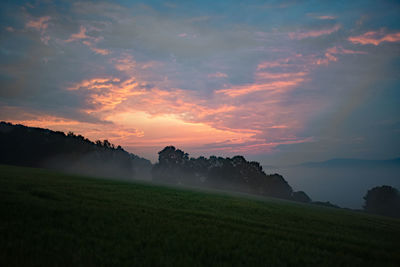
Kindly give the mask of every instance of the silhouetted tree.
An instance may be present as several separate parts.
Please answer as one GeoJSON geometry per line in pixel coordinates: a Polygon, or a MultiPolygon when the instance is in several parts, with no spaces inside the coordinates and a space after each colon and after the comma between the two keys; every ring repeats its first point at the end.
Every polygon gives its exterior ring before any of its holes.
{"type": "Polygon", "coordinates": [[[103,143],[103,147],[106,148],[111,148],[111,145],[109,141],[108,140],[104,140],[103,143]]]}
{"type": "Polygon", "coordinates": [[[328,201],[324,202],[318,201],[314,201],[310,203],[312,203],[312,204],[326,207],[335,208],[340,208],[339,206],[332,203],[328,201]]]}
{"type": "Polygon", "coordinates": [[[189,158],[188,154],[179,149],[177,149],[173,146],[168,146],[159,152],[159,162],[154,165],[152,172],[153,180],[162,182],[186,185],[192,185],[244,192],[254,194],[264,195],[287,199],[292,199],[292,189],[280,174],[276,174],[270,175],[266,175],[258,162],[249,162],[242,156],[235,156],[232,158],[225,158],[212,156],[208,159],[202,156],[198,158],[189,158]]]}
{"type": "Polygon", "coordinates": [[[384,185],[370,189],[364,197],[365,203],[364,210],[368,212],[387,216],[396,217],[400,217],[400,196],[399,191],[395,188],[390,186],[384,185]]]}
{"type": "Polygon", "coordinates": [[[298,192],[293,192],[292,195],[293,200],[296,201],[300,202],[307,203],[311,202],[311,198],[303,191],[296,191],[298,192]]]}
{"type": "Polygon", "coordinates": [[[0,122],[0,164],[9,164],[36,167],[42,167],[92,175],[97,175],[110,177],[131,178],[149,178],[152,165],[149,161],[124,151],[120,146],[116,148],[108,140],[92,142],[81,135],[76,135],[69,131],[67,135],[62,132],[56,132],[46,129],[28,127],[21,125],[14,125],[10,123],[0,122]]]}

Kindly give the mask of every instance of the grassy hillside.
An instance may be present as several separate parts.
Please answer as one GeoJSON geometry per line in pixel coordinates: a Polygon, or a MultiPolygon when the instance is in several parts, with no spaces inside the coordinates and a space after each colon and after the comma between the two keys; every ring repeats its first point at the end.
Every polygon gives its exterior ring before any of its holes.
{"type": "Polygon", "coordinates": [[[263,265],[282,266],[289,265],[314,265],[318,266],[339,265],[359,266],[364,265],[395,266],[400,264],[400,220],[347,211],[269,199],[265,200],[157,186],[141,183],[132,183],[73,176],[40,169],[0,166],[0,266],[90,266],[113,265],[172,265],[176,266],[213,265],[263,265]]]}

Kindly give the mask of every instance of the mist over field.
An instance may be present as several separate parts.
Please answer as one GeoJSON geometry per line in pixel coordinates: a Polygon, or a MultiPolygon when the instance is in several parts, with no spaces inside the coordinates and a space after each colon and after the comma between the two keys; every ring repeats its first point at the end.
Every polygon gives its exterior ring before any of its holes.
{"type": "Polygon", "coordinates": [[[373,187],[383,185],[389,185],[400,189],[400,166],[399,161],[385,164],[380,163],[380,161],[374,161],[354,162],[343,160],[343,162],[330,161],[321,163],[274,167],[265,166],[264,168],[267,173],[276,172],[281,174],[295,190],[301,190],[306,192],[314,200],[325,201],[329,201],[342,207],[357,209],[361,209],[364,203],[363,198],[368,190],[373,187]]]}
{"type": "Polygon", "coordinates": [[[216,1],[136,0],[17,0],[0,0],[0,266],[353,266],[400,266],[400,0],[309,1],[287,0],[216,1]]]}

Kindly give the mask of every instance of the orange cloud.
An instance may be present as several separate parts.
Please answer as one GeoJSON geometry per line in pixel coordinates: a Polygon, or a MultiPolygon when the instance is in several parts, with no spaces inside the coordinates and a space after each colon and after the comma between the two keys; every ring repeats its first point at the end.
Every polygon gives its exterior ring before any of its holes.
{"type": "Polygon", "coordinates": [[[319,36],[332,34],[334,32],[338,31],[341,27],[340,25],[336,25],[332,27],[327,29],[317,30],[311,31],[307,31],[293,32],[289,33],[289,38],[291,39],[295,39],[299,40],[311,37],[319,37],[319,36]]]}
{"type": "Polygon", "coordinates": [[[300,83],[304,81],[304,79],[302,78],[295,78],[297,79],[292,79],[288,81],[277,81],[266,83],[258,83],[241,86],[235,86],[231,88],[218,90],[217,93],[222,93],[227,95],[231,97],[235,97],[244,95],[260,91],[274,91],[278,90],[280,91],[289,89],[294,87],[300,83]]]}
{"type": "Polygon", "coordinates": [[[143,93],[138,87],[139,85],[134,77],[127,80],[121,82],[119,78],[94,78],[89,80],[85,80],[79,83],[75,84],[68,88],[68,90],[73,91],[82,91],[89,92],[88,102],[89,106],[85,111],[89,113],[110,110],[114,108],[129,97],[135,95],[139,95],[143,93]]]}
{"type": "Polygon", "coordinates": [[[258,66],[258,70],[255,75],[256,82],[251,84],[236,86],[230,88],[218,90],[217,93],[227,95],[231,97],[236,97],[260,91],[277,91],[281,92],[295,87],[304,81],[307,74],[307,72],[297,72],[277,73],[263,72],[259,70],[275,65],[268,64],[265,62],[258,66]]]}
{"type": "Polygon", "coordinates": [[[97,54],[106,55],[107,55],[111,52],[109,50],[105,49],[96,48],[91,42],[87,41],[83,41],[82,43],[89,47],[91,50],[97,54]]]}
{"type": "MultiPolygon", "coordinates": [[[[260,62],[254,74],[254,82],[242,85],[228,85],[207,95],[202,95],[200,91],[184,90],[175,87],[169,79],[151,76],[152,72],[142,67],[149,62],[137,62],[129,54],[109,60],[121,73],[121,77],[98,77],[85,80],[69,86],[69,90],[86,98],[88,104],[82,111],[99,118],[100,120],[113,122],[115,132],[107,132],[117,143],[130,148],[140,147],[154,154],[165,145],[174,145],[194,151],[205,153],[212,151],[257,153],[271,150],[278,145],[309,141],[309,139],[296,137],[296,133],[303,128],[308,115],[322,107],[314,101],[312,105],[303,101],[287,104],[291,92],[310,79],[308,75],[316,65],[316,56],[304,56],[300,54],[295,54],[289,57],[270,61],[260,62]],[[123,126],[140,131],[123,131],[123,126]],[[284,71],[278,71],[283,67],[284,71]]],[[[326,51],[330,55],[358,52],[336,47],[326,51]]],[[[92,136],[98,136],[96,131],[87,131],[92,136]]],[[[156,63],[150,68],[161,66],[156,63]]]]}
{"type": "Polygon", "coordinates": [[[137,145],[144,146],[153,146],[158,148],[158,149],[171,144],[178,144],[181,146],[198,146],[205,143],[209,143],[227,141],[238,143],[251,140],[254,133],[252,132],[240,132],[232,131],[227,129],[223,130],[214,128],[206,124],[202,123],[185,122],[175,115],[161,115],[153,116],[145,112],[123,112],[121,113],[113,114],[106,118],[112,121],[118,121],[120,125],[125,125],[134,127],[138,127],[143,130],[145,134],[141,139],[133,138],[124,141],[127,146],[133,146],[137,145]]]}
{"type": "Polygon", "coordinates": [[[381,43],[386,42],[399,42],[400,40],[400,32],[389,34],[385,34],[383,30],[379,31],[370,31],[358,36],[350,37],[347,39],[352,43],[365,45],[368,44],[372,44],[376,46],[377,46],[381,43]]]}
{"type": "Polygon", "coordinates": [[[125,55],[123,55],[123,57],[115,59],[112,60],[116,63],[114,65],[116,69],[122,72],[133,72],[137,65],[136,62],[131,55],[127,54],[125,55]]]}
{"type": "Polygon", "coordinates": [[[97,38],[90,36],[86,35],[87,30],[84,26],[80,26],[80,29],[78,33],[72,34],[71,35],[65,42],[70,43],[68,42],[81,41],[82,39],[82,44],[88,46],[91,50],[97,54],[106,55],[110,54],[110,51],[106,49],[101,49],[96,47],[93,43],[93,42],[97,42],[102,39],[101,37],[97,37],[97,38]]]}

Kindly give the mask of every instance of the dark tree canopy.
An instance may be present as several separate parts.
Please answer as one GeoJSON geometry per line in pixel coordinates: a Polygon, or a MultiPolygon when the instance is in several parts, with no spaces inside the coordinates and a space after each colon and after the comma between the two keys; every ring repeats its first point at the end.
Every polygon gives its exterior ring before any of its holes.
{"type": "Polygon", "coordinates": [[[388,216],[395,217],[400,217],[400,196],[399,191],[395,188],[390,186],[384,185],[370,189],[364,197],[365,203],[364,207],[365,211],[372,213],[388,216]]]}
{"type": "Polygon", "coordinates": [[[107,140],[102,141],[98,140],[93,142],[85,138],[81,135],[76,135],[71,131],[66,134],[62,132],[39,128],[28,127],[21,125],[14,125],[10,123],[0,122],[0,145],[1,149],[0,158],[0,163],[25,166],[49,168],[82,174],[110,177],[129,178],[135,178],[144,179],[149,178],[152,165],[149,161],[127,152],[119,146],[117,148],[107,140]]]}
{"type": "Polygon", "coordinates": [[[209,158],[202,157],[196,158],[189,158],[188,154],[179,149],[177,149],[173,146],[168,146],[159,152],[159,162],[154,165],[152,172],[153,180],[160,182],[193,186],[198,186],[243,192],[248,193],[306,202],[311,201],[304,192],[295,194],[290,186],[281,175],[277,174],[266,175],[261,166],[258,162],[249,162],[242,156],[235,156],[232,158],[225,158],[213,156],[209,158]]]}
{"type": "Polygon", "coordinates": [[[296,191],[298,192],[293,192],[292,197],[293,195],[293,200],[300,202],[307,203],[311,202],[311,200],[309,196],[303,191],[296,191]]]}

